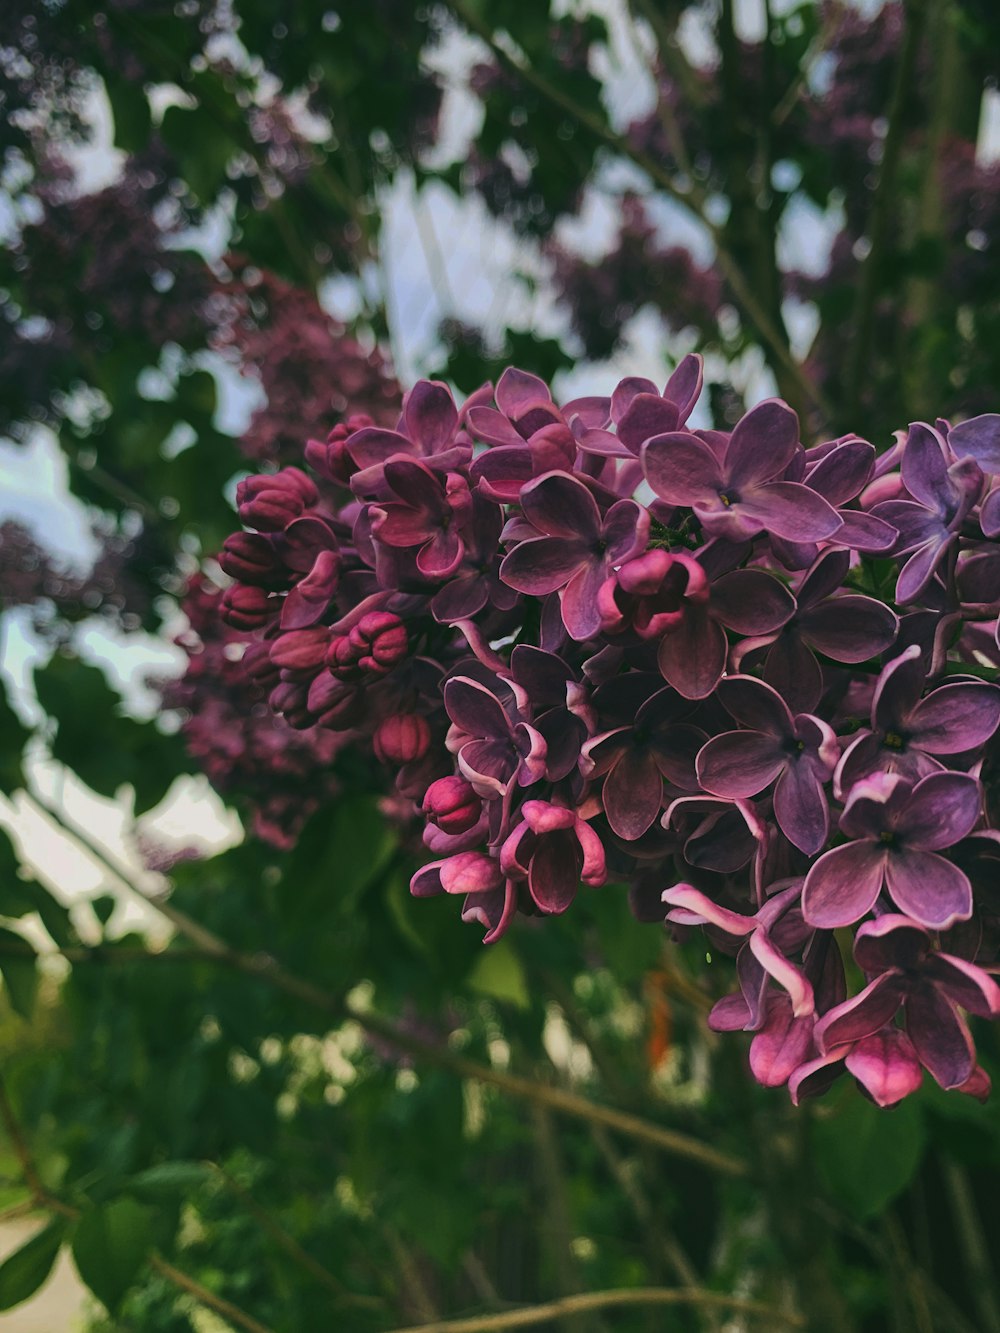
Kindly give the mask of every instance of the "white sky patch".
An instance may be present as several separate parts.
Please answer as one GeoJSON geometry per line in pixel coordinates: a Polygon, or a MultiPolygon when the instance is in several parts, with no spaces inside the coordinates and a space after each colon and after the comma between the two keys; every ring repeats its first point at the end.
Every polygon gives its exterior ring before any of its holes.
{"type": "Polygon", "coordinates": [[[77,572],[83,572],[89,568],[100,549],[93,535],[87,509],[69,490],[67,461],[53,432],[38,426],[24,443],[17,444],[0,440],[0,520],[15,519],[27,526],[56,559],[77,572]]]}

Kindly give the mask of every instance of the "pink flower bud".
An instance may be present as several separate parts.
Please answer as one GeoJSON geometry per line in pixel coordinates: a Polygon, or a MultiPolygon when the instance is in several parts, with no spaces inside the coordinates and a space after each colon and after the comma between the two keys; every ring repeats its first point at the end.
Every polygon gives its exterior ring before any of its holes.
{"type": "Polygon", "coordinates": [[[382,674],[388,671],[405,657],[408,647],[408,636],[405,626],[399,617],[389,612],[369,612],[350,630],[349,639],[358,656],[358,663],[362,671],[382,674]]]}
{"type": "Polygon", "coordinates": [[[318,626],[311,628],[291,631],[282,635],[273,641],[270,651],[272,663],[284,669],[299,672],[317,671],[322,665],[327,651],[330,634],[326,627],[318,626]]]}
{"type": "Polygon", "coordinates": [[[240,582],[266,588],[279,588],[287,585],[287,575],[271,540],[266,536],[241,532],[228,537],[218,558],[220,566],[226,574],[240,582]]]}
{"type": "Polygon", "coordinates": [[[429,786],[423,800],[423,810],[427,818],[445,833],[458,834],[465,832],[477,823],[482,813],[482,802],[469,782],[458,776],[449,776],[438,779],[429,786]]]}
{"type": "Polygon", "coordinates": [[[290,523],[302,515],[305,509],[318,501],[318,494],[315,485],[307,475],[299,469],[289,467],[275,474],[252,476],[239,483],[236,496],[240,518],[247,525],[264,532],[280,532],[290,523]]]}
{"type": "Polygon", "coordinates": [[[404,764],[422,758],[430,748],[431,736],[430,726],[424,718],[415,714],[397,714],[386,719],[380,724],[373,737],[373,747],[376,755],[384,764],[404,764]]]}
{"type": "Polygon", "coordinates": [[[262,628],[268,621],[278,608],[278,600],[268,594],[265,589],[256,586],[236,584],[226,590],[221,601],[221,615],[226,622],[237,629],[251,631],[262,628]]]}

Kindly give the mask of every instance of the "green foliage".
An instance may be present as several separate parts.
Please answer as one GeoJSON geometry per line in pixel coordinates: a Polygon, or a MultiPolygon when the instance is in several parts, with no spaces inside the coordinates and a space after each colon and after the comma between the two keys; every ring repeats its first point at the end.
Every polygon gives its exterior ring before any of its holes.
{"type": "Polygon", "coordinates": [[[106,1205],[88,1209],[77,1223],[72,1244],[73,1257],[80,1276],[85,1283],[112,1313],[117,1311],[125,1294],[136,1278],[153,1242],[155,1216],[152,1210],[128,1198],[120,1198],[106,1205]]]}
{"type": "Polygon", "coordinates": [[[28,1299],[39,1289],[49,1276],[61,1248],[66,1230],[64,1219],[56,1219],[40,1229],[27,1242],[0,1264],[0,1310],[8,1310],[28,1299]]]}
{"type": "Polygon", "coordinates": [[[819,1168],[828,1189],[857,1218],[864,1220],[877,1215],[911,1183],[919,1167],[926,1145],[925,1121],[920,1104],[912,1099],[905,1101],[890,1113],[885,1113],[852,1088],[829,1117],[818,1118],[813,1125],[813,1142],[819,1168]]]}

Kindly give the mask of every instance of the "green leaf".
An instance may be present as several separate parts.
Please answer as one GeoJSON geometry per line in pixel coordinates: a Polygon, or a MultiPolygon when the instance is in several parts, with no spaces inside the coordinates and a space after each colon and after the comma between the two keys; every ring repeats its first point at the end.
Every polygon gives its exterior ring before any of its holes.
{"type": "Polygon", "coordinates": [[[136,1175],[128,1182],[130,1190],[145,1197],[158,1197],[190,1193],[202,1186],[210,1176],[210,1168],[200,1162],[174,1161],[160,1164],[136,1175]]]}
{"type": "Polygon", "coordinates": [[[9,793],[24,786],[24,779],[21,758],[25,745],[32,733],[22,722],[9,703],[3,683],[0,680],[0,735],[5,739],[0,747],[0,790],[9,793]]]}
{"type": "MultiPolygon", "coordinates": [[[[37,992],[38,978],[36,957],[30,954],[22,956],[4,956],[0,955],[0,969],[10,1005],[19,1016],[29,1022],[32,1016],[37,992]]],[[[17,949],[30,948],[25,940],[12,931],[0,928],[0,945],[10,945],[17,949]]]]}
{"type": "Polygon", "coordinates": [[[920,1164],[925,1146],[925,1122],[920,1107],[910,1099],[891,1110],[880,1109],[852,1089],[835,1114],[828,1119],[817,1120],[812,1128],[814,1149],[820,1172],[830,1192],[862,1221],[875,1216],[908,1185],[920,1164]]]}
{"type": "Polygon", "coordinates": [[[114,118],[114,145],[128,153],[135,153],[144,148],[148,140],[151,126],[151,115],[149,103],[141,83],[124,78],[117,78],[110,74],[105,76],[105,83],[114,118]]]}
{"type": "Polygon", "coordinates": [[[42,1285],[50,1274],[61,1246],[65,1228],[64,1220],[56,1219],[38,1232],[0,1265],[0,1310],[8,1310],[31,1297],[42,1285]]]}
{"type": "Polygon", "coordinates": [[[468,978],[468,984],[475,991],[490,998],[509,1003],[524,1011],[530,1007],[530,999],[523,965],[508,940],[503,939],[494,944],[484,947],[468,978]]]}
{"type": "Polygon", "coordinates": [[[128,1198],[119,1198],[108,1204],[88,1211],[79,1222],[73,1242],[73,1256],[81,1279],[113,1314],[136,1276],[152,1245],[155,1215],[153,1210],[128,1198]]]}

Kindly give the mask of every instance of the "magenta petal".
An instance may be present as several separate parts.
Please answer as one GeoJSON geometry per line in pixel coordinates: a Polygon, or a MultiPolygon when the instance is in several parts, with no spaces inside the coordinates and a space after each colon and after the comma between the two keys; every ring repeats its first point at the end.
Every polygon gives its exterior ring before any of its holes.
{"type": "Polygon", "coordinates": [[[799,446],[798,418],[792,409],[780,399],[769,399],[760,403],[744,415],[735,427],[726,449],[725,468],[728,483],[737,487],[745,487],[764,482],[784,472],[799,446]]]}
{"type": "Polygon", "coordinates": [[[1000,723],[1000,688],[985,682],[946,684],[932,691],[918,703],[908,719],[909,738],[911,743],[936,755],[961,753],[979,746],[992,736],[1000,723]]]}
{"type": "Polygon", "coordinates": [[[946,954],[933,954],[928,959],[923,973],[948,995],[950,1000],[969,1012],[983,1018],[996,1019],[1000,1014],[1000,987],[992,976],[976,965],[963,959],[946,954]]]}
{"type": "Polygon", "coordinates": [[[865,973],[871,975],[897,968],[912,970],[922,965],[931,943],[929,932],[917,922],[901,914],[887,913],[864,923],[857,929],[854,947],[855,960],[865,973]]]}
{"type": "Polygon", "coordinates": [[[440,580],[448,578],[455,573],[461,563],[465,550],[464,544],[461,537],[454,527],[436,531],[432,538],[417,554],[416,565],[421,574],[431,579],[440,580]]]}
{"type": "Polygon", "coordinates": [[[602,563],[594,561],[580,567],[560,594],[562,617],[568,633],[575,640],[582,642],[597,635],[601,627],[601,616],[598,594],[606,576],[606,570],[602,563]]]}
{"type": "Polygon", "coordinates": [[[888,890],[894,902],[901,911],[931,929],[946,929],[960,920],[968,919],[972,912],[972,890],[967,876],[953,863],[932,852],[894,849],[886,861],[886,877],[888,890]]]}
{"type": "Polygon", "coordinates": [[[958,1087],[970,1077],[975,1066],[975,1048],[966,1022],[951,1002],[932,985],[922,985],[909,997],[906,1008],[906,1027],[919,1059],[941,1086],[947,1089],[958,1087]]]}
{"type": "Polygon", "coordinates": [[[724,487],[722,472],[717,459],[711,449],[694,435],[686,432],[673,432],[656,436],[646,442],[642,450],[642,464],[647,481],[659,497],[674,505],[691,505],[704,501],[717,501],[718,494],[724,487]]]}
{"type": "Polygon", "coordinates": [[[948,442],[957,457],[971,456],[985,472],[1000,473],[1000,414],[987,413],[969,419],[950,429],[948,435],[948,442]]]}
{"type": "Polygon", "coordinates": [[[653,753],[629,748],[610,771],[604,783],[603,798],[605,813],[612,828],[619,836],[630,841],[637,839],[651,827],[661,809],[663,784],[653,753]]]}
{"type": "Polygon", "coordinates": [[[510,366],[502,374],[497,384],[495,396],[497,404],[501,411],[516,420],[530,407],[551,402],[551,393],[546,383],[537,376],[510,366]]]}
{"type": "Polygon", "coordinates": [[[750,519],[762,530],[766,530],[790,541],[802,543],[814,542],[834,536],[843,523],[839,513],[820,496],[806,486],[792,482],[772,482],[741,492],[739,501],[732,508],[742,516],[750,519]]]}
{"type": "Polygon", "coordinates": [[[772,941],[766,930],[758,929],[750,936],[749,945],[751,952],[763,969],[788,993],[795,1017],[800,1017],[814,1012],[815,1004],[812,985],[801,969],[791,962],[772,941]]]}
{"type": "Polygon", "coordinates": [[[774,738],[759,732],[743,731],[731,731],[712,738],[700,749],[696,762],[696,770],[699,782],[703,789],[715,795],[732,798],[756,795],[771,783],[782,772],[787,758],[779,742],[774,738]]]}
{"type": "Polygon", "coordinates": [[[661,639],[658,655],[659,668],[665,679],[686,698],[694,699],[706,698],[713,690],[724,672],[728,645],[724,631],[702,608],[693,607],[661,639]]]}
{"type": "Polygon", "coordinates": [[[870,841],[856,841],[833,849],[822,855],[811,867],[803,887],[802,910],[807,923],[817,927],[831,929],[852,924],[865,915],[874,905],[882,886],[887,849],[870,841]]]}
{"type": "Polygon", "coordinates": [[[918,1089],[922,1081],[922,1068],[910,1038],[898,1028],[887,1027],[858,1041],[846,1057],[846,1066],[880,1107],[893,1106],[918,1089]]]}
{"type": "Polygon", "coordinates": [[[501,878],[499,863],[485,854],[476,852],[463,852],[440,862],[439,876],[443,891],[448,894],[485,892],[498,886],[501,878]]]}
{"type": "Polygon", "coordinates": [[[667,381],[663,393],[663,397],[677,406],[681,421],[685,420],[693,408],[701,392],[703,380],[703,361],[701,356],[695,353],[688,353],[679,363],[667,381]]]}
{"type": "Polygon", "coordinates": [[[953,845],[969,834],[979,818],[981,801],[979,784],[976,779],[967,774],[948,772],[935,772],[920,780],[913,789],[904,811],[895,823],[896,830],[905,841],[906,847],[924,851],[936,851],[953,845]]]}
{"type": "Polygon", "coordinates": [[[818,1021],[815,1031],[815,1039],[820,1050],[827,1053],[839,1046],[861,1040],[879,1030],[895,1016],[906,990],[906,983],[901,973],[893,971],[884,973],[871,982],[857,995],[830,1010],[818,1021]]]}
{"type": "Polygon", "coordinates": [[[555,471],[547,473],[535,479],[522,489],[520,499],[522,510],[531,523],[544,535],[580,542],[597,541],[601,530],[600,514],[592,494],[583,483],[567,473],[555,471]]]}
{"type": "Polygon", "coordinates": [[[750,1019],[750,1010],[742,993],[738,992],[723,997],[714,1005],[707,1017],[707,1025],[712,1031],[723,1032],[747,1030],[750,1019]]]}
{"type": "Polygon", "coordinates": [[[840,1047],[829,1054],[807,1062],[796,1069],[789,1078],[788,1083],[789,1092],[793,1105],[798,1106],[802,1099],[819,1096],[826,1092],[844,1070],[844,1057],[848,1048],[840,1047]]]}
{"type": "MultiPolygon", "coordinates": [[[[662,900],[672,908],[681,909],[689,915],[691,924],[710,924],[735,938],[743,938],[756,928],[756,918],[741,914],[719,905],[705,894],[688,884],[682,883],[663,891],[662,900]]],[[[671,919],[678,919],[671,914],[671,919]]]]}
{"type": "Polygon", "coordinates": [[[327,549],[319,552],[310,573],[291,589],[283,604],[280,623],[283,630],[303,629],[313,626],[322,618],[328,607],[339,578],[341,558],[339,552],[327,549]]]}
{"type": "Polygon", "coordinates": [[[811,1016],[796,1018],[786,997],[777,996],[768,1001],[765,1025],[754,1037],[750,1047],[750,1068],[757,1082],[766,1087],[778,1087],[787,1082],[790,1076],[807,1059],[812,1047],[812,1032],[814,1021],[811,1016]]]}
{"type": "Polygon", "coordinates": [[[443,383],[428,381],[419,381],[408,394],[404,405],[403,416],[407,432],[421,447],[423,454],[430,455],[439,452],[451,443],[458,421],[458,412],[449,389],[443,383]]]}

